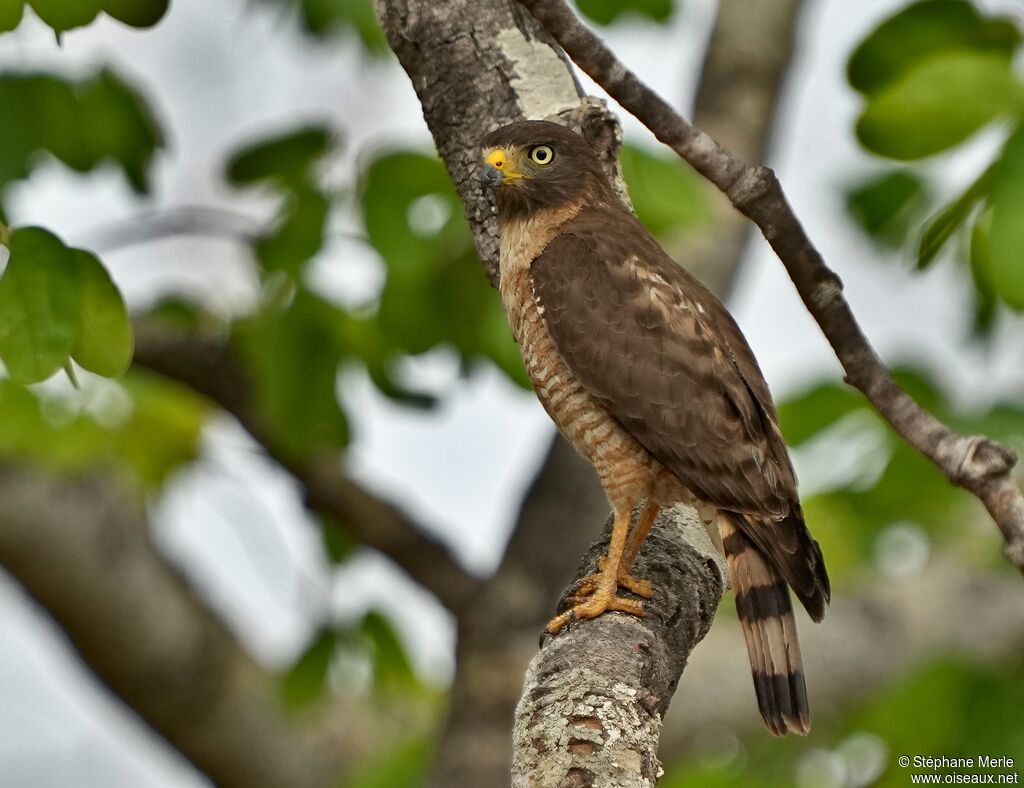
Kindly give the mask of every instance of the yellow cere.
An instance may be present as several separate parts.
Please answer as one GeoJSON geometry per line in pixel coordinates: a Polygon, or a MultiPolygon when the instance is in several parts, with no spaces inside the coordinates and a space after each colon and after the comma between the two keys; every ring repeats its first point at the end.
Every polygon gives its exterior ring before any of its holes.
{"type": "Polygon", "coordinates": [[[506,160],[506,155],[504,150],[499,148],[490,152],[486,157],[487,163],[500,170],[505,166],[506,160]]]}

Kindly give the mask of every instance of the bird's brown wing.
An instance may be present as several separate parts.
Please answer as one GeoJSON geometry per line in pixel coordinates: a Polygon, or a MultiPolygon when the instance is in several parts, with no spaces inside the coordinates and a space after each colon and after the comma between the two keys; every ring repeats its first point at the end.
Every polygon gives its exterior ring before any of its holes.
{"type": "Polygon", "coordinates": [[[820,553],[804,526],[798,500],[795,477],[778,427],[768,388],[740,331],[719,301],[673,261],[633,218],[597,214],[574,219],[530,265],[534,291],[555,347],[582,384],[620,421],[630,434],[701,499],[721,509],[745,515],[736,519],[751,540],[773,560],[813,615],[824,608],[828,583],[820,553]]]}
{"type": "Polygon", "coordinates": [[[558,235],[532,263],[531,274],[535,294],[554,344],[572,371],[646,449],[677,475],[698,496],[722,509],[783,518],[796,498],[795,480],[787,458],[777,451],[775,430],[752,387],[741,373],[718,324],[719,318],[673,262],[670,269],[652,258],[648,243],[632,251],[620,242],[621,233],[569,232],[558,235]]]}

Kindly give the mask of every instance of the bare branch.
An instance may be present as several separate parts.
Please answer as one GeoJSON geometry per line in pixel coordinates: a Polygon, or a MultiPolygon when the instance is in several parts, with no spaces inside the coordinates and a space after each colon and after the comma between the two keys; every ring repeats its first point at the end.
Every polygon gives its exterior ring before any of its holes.
{"type": "MultiPolygon", "coordinates": [[[[640,554],[640,575],[652,580],[656,591],[644,618],[609,613],[548,640],[528,669],[522,698],[515,713],[513,786],[547,788],[596,785],[629,788],[654,786],[661,774],[657,751],[662,720],[691,651],[709,630],[726,584],[726,567],[695,512],[690,507],[676,507],[659,517],[640,554]]],[[[588,552],[577,578],[594,572],[608,543],[606,537],[588,552]]],[[[563,606],[577,586],[573,585],[563,598],[563,606]]]]}
{"type": "Polygon", "coordinates": [[[261,423],[250,402],[245,373],[226,340],[196,333],[184,333],[137,321],[135,363],[178,381],[207,396],[235,417],[273,459],[292,474],[303,487],[308,505],[314,510],[332,516],[361,543],[385,554],[451,610],[458,611],[472,597],[478,582],[465,571],[444,545],[411,515],[357,485],[343,473],[337,456],[319,456],[297,459],[283,452],[270,433],[261,423]]]}
{"type": "MultiPolygon", "coordinates": [[[[720,0],[716,18],[703,66],[693,110],[694,123],[709,133],[738,155],[748,160],[762,160],[768,147],[775,116],[795,45],[797,23],[804,0],[776,0],[764,3],[752,3],[747,0],[720,0]]],[[[729,295],[749,242],[751,226],[721,194],[708,192],[714,218],[711,232],[688,234],[679,246],[673,244],[670,251],[713,292],[724,302],[729,295]]]]}
{"type": "Polygon", "coordinates": [[[595,34],[585,27],[563,0],[520,0],[558,41],[572,59],[614,98],[728,197],[737,209],[756,223],[786,268],[801,297],[835,351],[846,372],[846,381],[861,391],[900,436],[943,471],[952,482],[980,498],[1005,537],[1005,555],[1024,573],[1024,498],[1011,472],[1017,457],[1012,450],[985,437],[958,435],[917,405],[911,397],[898,386],[862,332],[842,294],[841,282],[812,244],[792,210],[774,173],[768,168],[750,166],[720,146],[714,139],[689,123],[623,65],[595,34]]]}
{"type": "Polygon", "coordinates": [[[276,681],[250,659],[220,622],[201,604],[180,577],[158,556],[148,540],[143,503],[119,492],[105,479],[59,480],[40,473],[0,465],[0,562],[62,627],[87,665],[126,704],[218,785],[242,788],[326,788],[337,784],[348,748],[343,738],[289,716],[281,704],[276,681]]]}

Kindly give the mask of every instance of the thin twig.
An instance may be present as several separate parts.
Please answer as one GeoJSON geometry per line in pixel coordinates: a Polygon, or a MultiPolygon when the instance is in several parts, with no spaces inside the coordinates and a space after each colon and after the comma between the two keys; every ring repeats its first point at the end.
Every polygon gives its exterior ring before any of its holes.
{"type": "Polygon", "coordinates": [[[601,40],[582,24],[563,0],[519,0],[559,43],[574,62],[661,140],[722,191],[739,211],[756,223],[784,265],[809,311],[815,318],[844,368],[847,382],[861,391],[900,436],[943,471],[952,482],[980,498],[1006,539],[1005,555],[1024,573],[1024,499],[1012,474],[1017,457],[1011,449],[983,436],[963,436],[951,430],[923,409],[898,386],[862,332],[842,294],[841,282],[812,244],[790,206],[775,174],[770,168],[750,166],[687,121],[620,62],[601,40]]]}

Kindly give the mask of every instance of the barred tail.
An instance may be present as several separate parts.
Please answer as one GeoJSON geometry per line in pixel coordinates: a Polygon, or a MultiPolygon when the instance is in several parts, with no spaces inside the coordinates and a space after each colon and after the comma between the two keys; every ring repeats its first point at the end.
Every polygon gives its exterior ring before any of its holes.
{"type": "Polygon", "coordinates": [[[786,582],[761,552],[740,529],[728,513],[720,512],[718,521],[727,563],[736,597],[737,610],[746,641],[759,709],[766,725],[773,734],[781,736],[789,732],[807,734],[810,729],[810,715],[799,644],[791,602],[786,582]]]}

